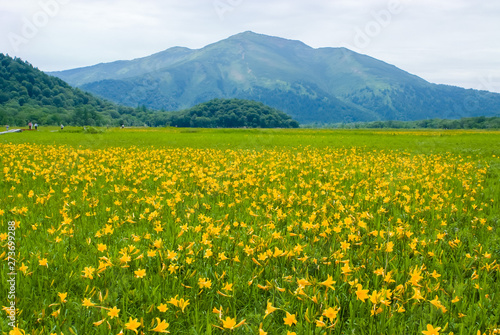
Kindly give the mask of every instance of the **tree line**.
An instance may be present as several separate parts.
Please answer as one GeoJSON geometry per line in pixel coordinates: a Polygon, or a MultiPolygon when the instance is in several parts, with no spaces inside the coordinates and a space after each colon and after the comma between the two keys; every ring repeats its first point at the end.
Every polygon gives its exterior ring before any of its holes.
{"type": "Polygon", "coordinates": [[[313,123],[302,126],[305,128],[335,128],[350,129],[367,128],[372,129],[376,128],[407,129],[500,129],[500,117],[495,116],[491,117],[480,116],[478,117],[472,117],[457,119],[439,119],[439,118],[414,121],[381,121],[363,122],[345,123],[325,124],[313,123]]]}

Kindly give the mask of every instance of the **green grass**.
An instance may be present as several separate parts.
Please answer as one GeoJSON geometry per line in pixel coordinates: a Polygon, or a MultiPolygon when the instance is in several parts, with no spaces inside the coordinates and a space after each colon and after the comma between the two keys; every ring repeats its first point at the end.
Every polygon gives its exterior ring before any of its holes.
{"type": "MultiPolygon", "coordinates": [[[[7,259],[8,222],[16,221],[16,249],[18,326],[30,334],[133,334],[125,325],[136,318],[141,325],[138,332],[150,333],[164,319],[171,334],[259,334],[259,329],[274,334],[420,334],[429,324],[441,328],[442,333],[466,334],[487,333],[500,326],[500,246],[500,147],[500,132],[420,131],[197,129],[109,129],[93,134],[79,132],[81,128],[42,128],[38,131],[0,136],[0,259],[7,259]],[[184,311],[170,301],[175,297],[190,300],[184,311]],[[227,319],[245,323],[231,331],[223,328],[227,319]],[[290,327],[283,322],[288,313],[295,315],[297,323],[290,327]],[[362,303],[356,292],[365,289],[371,297],[362,303]],[[331,323],[327,308],[340,309],[331,323]],[[113,306],[121,310],[113,319],[108,313],[113,306]],[[329,278],[336,282],[331,289],[322,284],[329,278]],[[137,278],[135,271],[146,269],[145,278],[137,278]],[[268,302],[277,309],[266,317],[268,302]],[[95,306],[83,307],[83,299],[89,299],[95,306]],[[85,269],[93,268],[92,278],[85,277],[85,269]],[[202,281],[210,281],[209,287],[199,288],[202,281]],[[57,293],[68,293],[63,303],[57,293]],[[418,289],[423,299],[413,299],[418,289]],[[169,308],[163,312],[158,309],[164,304],[169,308]],[[323,322],[332,328],[317,327],[323,322]],[[46,258],[48,266],[39,263],[46,258]],[[221,319],[214,309],[222,311],[221,319]]],[[[0,264],[0,304],[7,307],[7,261],[0,264]]],[[[3,334],[9,334],[8,320],[2,317],[0,324],[3,334]]]]}
{"type": "Polygon", "coordinates": [[[0,136],[0,143],[27,143],[69,145],[74,147],[81,146],[85,148],[99,148],[113,146],[129,147],[134,146],[154,146],[204,148],[233,149],[237,148],[252,149],[307,146],[316,147],[364,147],[378,149],[409,150],[413,152],[448,152],[469,154],[478,153],[484,156],[500,153],[500,131],[416,130],[325,130],[303,129],[211,129],[189,128],[96,128],[103,133],[93,134],[84,134],[82,127],[67,127],[62,131],[57,127],[41,127],[38,132],[28,132],[4,135],[0,136]]]}

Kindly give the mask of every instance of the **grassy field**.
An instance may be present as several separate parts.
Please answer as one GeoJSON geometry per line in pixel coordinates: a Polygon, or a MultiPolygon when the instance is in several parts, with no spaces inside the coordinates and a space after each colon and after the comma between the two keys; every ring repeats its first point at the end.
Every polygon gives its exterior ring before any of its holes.
{"type": "Polygon", "coordinates": [[[173,334],[478,334],[500,333],[500,132],[458,131],[434,131],[191,129],[99,129],[93,133],[67,127],[62,131],[52,128],[0,136],[0,285],[0,299],[5,312],[0,319],[2,334],[152,334],[169,332],[173,334]],[[16,306],[16,314],[9,319],[11,305],[16,306]]]}

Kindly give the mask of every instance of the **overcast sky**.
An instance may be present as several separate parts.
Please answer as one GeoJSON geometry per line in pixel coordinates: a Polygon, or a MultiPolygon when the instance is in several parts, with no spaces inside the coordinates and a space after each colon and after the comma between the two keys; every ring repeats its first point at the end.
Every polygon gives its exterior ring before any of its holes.
{"type": "Polygon", "coordinates": [[[384,61],[432,82],[500,92],[500,1],[496,0],[261,0],[14,0],[0,0],[0,52],[19,57],[45,71],[63,70],[118,60],[139,58],[176,46],[200,48],[238,33],[249,30],[263,34],[298,40],[312,47],[345,47],[384,61]]]}

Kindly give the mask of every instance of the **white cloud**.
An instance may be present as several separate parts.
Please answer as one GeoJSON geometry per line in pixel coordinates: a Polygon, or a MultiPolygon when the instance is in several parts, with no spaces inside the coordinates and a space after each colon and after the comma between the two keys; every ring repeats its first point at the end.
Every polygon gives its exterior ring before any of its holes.
{"type": "MultiPolygon", "coordinates": [[[[0,0],[0,51],[21,57],[44,70],[58,70],[123,59],[131,59],[148,55],[175,46],[198,48],[247,30],[270,35],[299,40],[313,47],[348,46],[359,52],[378,58],[433,82],[478,88],[484,87],[484,78],[493,78],[492,82],[500,81],[500,41],[497,36],[500,29],[500,2],[463,0],[330,0],[290,1],[278,0],[192,0],[188,1],[168,0],[28,0],[20,1],[0,0]],[[16,46],[12,42],[12,33],[22,37],[27,22],[43,18],[44,7],[58,3],[57,13],[48,17],[32,36],[16,46]],[[401,10],[390,11],[398,3],[401,10]],[[359,34],[366,34],[365,44],[359,34]]],[[[500,92],[500,87],[489,85],[496,90],[500,92]]]]}

